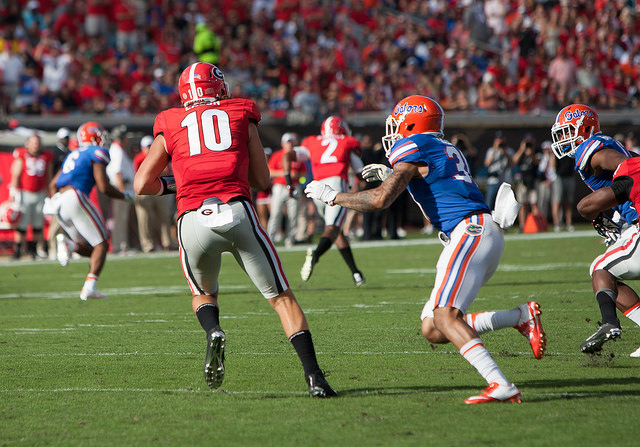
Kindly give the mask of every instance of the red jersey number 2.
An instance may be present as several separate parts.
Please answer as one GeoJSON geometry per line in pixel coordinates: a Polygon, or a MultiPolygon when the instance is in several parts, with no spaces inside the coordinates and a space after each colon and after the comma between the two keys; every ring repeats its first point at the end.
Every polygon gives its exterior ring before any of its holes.
{"type": "Polygon", "coordinates": [[[188,132],[189,151],[191,156],[201,154],[203,145],[207,149],[213,151],[223,151],[229,149],[232,144],[231,132],[229,115],[225,111],[212,108],[203,111],[200,117],[202,132],[202,137],[200,134],[200,127],[198,123],[198,113],[194,111],[186,116],[181,123],[181,127],[186,127],[188,132]]]}

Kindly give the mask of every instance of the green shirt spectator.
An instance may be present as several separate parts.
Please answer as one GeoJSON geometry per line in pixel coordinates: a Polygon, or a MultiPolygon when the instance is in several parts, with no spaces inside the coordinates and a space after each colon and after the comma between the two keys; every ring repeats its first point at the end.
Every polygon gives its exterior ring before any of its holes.
{"type": "Polygon", "coordinates": [[[195,34],[193,48],[194,52],[197,56],[199,61],[213,64],[217,64],[219,61],[220,42],[218,36],[213,31],[209,29],[205,23],[198,23],[195,28],[195,34]]]}

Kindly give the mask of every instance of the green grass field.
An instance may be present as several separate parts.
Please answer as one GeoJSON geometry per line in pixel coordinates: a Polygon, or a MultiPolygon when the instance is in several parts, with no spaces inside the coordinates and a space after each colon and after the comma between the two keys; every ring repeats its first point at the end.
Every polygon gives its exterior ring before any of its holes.
{"type": "Polygon", "coordinates": [[[226,257],[220,279],[221,323],[227,335],[226,378],[220,391],[209,390],[202,376],[205,336],[191,310],[189,293],[176,254],[160,257],[109,258],[98,285],[110,300],[82,302],[77,296],[87,271],[87,261],[74,261],[65,269],[51,262],[0,264],[0,446],[185,446],[189,445],[236,446],[459,446],[546,446],[639,445],[635,429],[640,411],[640,360],[627,356],[640,345],[640,329],[622,316],[623,338],[605,345],[603,355],[592,357],[579,353],[578,344],[595,330],[599,314],[591,289],[587,266],[604,248],[598,237],[562,234],[563,238],[529,238],[509,235],[499,271],[481,291],[470,311],[507,309],[536,298],[541,304],[548,341],[546,357],[535,361],[525,338],[512,328],[481,336],[507,377],[520,387],[524,403],[464,406],[463,399],[482,390],[487,384],[451,345],[430,346],[420,334],[419,316],[434,279],[434,267],[442,246],[409,239],[403,246],[354,244],[354,254],[369,283],[357,290],[338,252],[334,248],[320,260],[309,283],[302,283],[298,273],[305,256],[303,249],[280,252],[292,286],[308,318],[321,365],[340,398],[323,400],[309,398],[298,358],[283,333],[278,318],[230,256],[226,257]]]}

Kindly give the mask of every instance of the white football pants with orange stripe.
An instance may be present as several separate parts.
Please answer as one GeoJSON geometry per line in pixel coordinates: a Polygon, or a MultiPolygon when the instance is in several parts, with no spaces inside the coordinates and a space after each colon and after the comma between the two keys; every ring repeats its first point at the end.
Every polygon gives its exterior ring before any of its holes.
{"type": "Polygon", "coordinates": [[[435,283],[429,299],[422,311],[421,320],[428,317],[433,318],[433,310],[437,307],[454,307],[465,313],[473,302],[483,284],[489,280],[497,268],[504,248],[504,238],[502,230],[492,219],[490,213],[485,213],[464,218],[452,231],[448,240],[443,241],[444,248],[437,262],[435,283]]]}

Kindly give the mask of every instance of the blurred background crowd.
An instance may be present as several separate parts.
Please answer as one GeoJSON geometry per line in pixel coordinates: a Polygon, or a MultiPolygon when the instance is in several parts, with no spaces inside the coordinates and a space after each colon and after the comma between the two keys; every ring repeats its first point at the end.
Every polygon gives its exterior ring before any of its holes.
{"type": "Polygon", "coordinates": [[[601,111],[640,107],[640,29],[639,10],[635,0],[394,0],[206,0],[1,0],[0,5],[0,117],[15,114],[58,115],[91,113],[115,116],[154,114],[159,110],[179,104],[176,90],[177,78],[186,64],[199,60],[220,65],[236,97],[252,98],[266,117],[311,122],[331,113],[348,118],[351,113],[388,110],[399,99],[415,92],[436,98],[446,111],[497,111],[532,112],[558,109],[571,102],[587,103],[601,111]]]}

